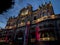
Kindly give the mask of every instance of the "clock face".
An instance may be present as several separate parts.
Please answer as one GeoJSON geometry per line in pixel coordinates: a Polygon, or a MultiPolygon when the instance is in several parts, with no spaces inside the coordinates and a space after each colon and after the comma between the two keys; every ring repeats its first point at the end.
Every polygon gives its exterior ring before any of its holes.
{"type": "Polygon", "coordinates": [[[27,15],[28,14],[28,10],[26,10],[22,12],[21,15],[27,15]]]}

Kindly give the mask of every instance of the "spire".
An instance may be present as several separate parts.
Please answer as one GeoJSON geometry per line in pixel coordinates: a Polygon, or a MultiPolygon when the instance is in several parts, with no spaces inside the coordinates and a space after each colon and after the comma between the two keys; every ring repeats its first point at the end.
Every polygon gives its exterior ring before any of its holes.
{"type": "Polygon", "coordinates": [[[42,7],[39,5],[38,9],[40,10],[42,7]]]}
{"type": "Polygon", "coordinates": [[[47,2],[44,3],[47,4],[47,2]]]}
{"type": "Polygon", "coordinates": [[[51,1],[49,1],[49,4],[51,4],[51,1]]]}
{"type": "Polygon", "coordinates": [[[28,6],[33,6],[31,4],[27,3],[28,6]]]}
{"type": "Polygon", "coordinates": [[[31,9],[32,5],[28,3],[27,3],[27,7],[30,7],[31,9]]]}

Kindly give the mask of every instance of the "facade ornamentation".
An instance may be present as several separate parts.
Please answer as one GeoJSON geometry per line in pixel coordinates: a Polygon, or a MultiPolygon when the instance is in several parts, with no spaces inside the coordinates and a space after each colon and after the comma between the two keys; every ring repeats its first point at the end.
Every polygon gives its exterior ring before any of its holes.
{"type": "MultiPolygon", "coordinates": [[[[59,28],[60,27],[60,14],[55,14],[51,2],[47,3],[43,5],[38,7],[38,9],[34,10],[32,9],[32,5],[29,5],[26,8],[23,8],[23,9],[22,8],[18,16],[13,18],[13,17],[10,17],[5,28],[7,31],[11,31],[12,30],[12,32],[14,32],[14,34],[13,33],[12,34],[16,37],[17,40],[16,41],[19,41],[20,40],[20,42],[19,42],[20,44],[23,45],[23,42],[26,43],[24,42],[25,38],[24,38],[24,35],[27,35],[27,34],[25,34],[26,31],[25,30],[26,30],[26,25],[29,24],[29,29],[27,30],[28,31],[28,44],[34,45],[34,44],[37,44],[37,43],[40,44],[43,42],[43,44],[42,45],[44,44],[44,41],[47,41],[48,42],[48,41],[55,41],[59,39],[60,40],[59,37],[60,37],[60,33],[59,33],[60,32],[60,28],[59,28]],[[38,43],[38,42],[41,42],[41,43],[38,43]],[[16,34],[15,36],[14,34],[16,34]],[[36,31],[38,31],[36,32],[36,31]],[[58,36],[57,36],[58,35],[58,36]],[[39,38],[40,37],[40,38],[39,38]],[[38,38],[38,39],[37,38],[38,38]],[[37,42],[37,43],[36,42],[37,42]]],[[[27,27],[28,28],[28,27],[27,27]]],[[[26,39],[27,40],[27,39],[26,39]]]]}

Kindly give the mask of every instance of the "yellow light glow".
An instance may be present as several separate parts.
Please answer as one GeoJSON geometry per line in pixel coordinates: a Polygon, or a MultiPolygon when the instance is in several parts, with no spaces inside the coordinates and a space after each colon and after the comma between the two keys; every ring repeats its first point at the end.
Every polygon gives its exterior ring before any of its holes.
{"type": "Polygon", "coordinates": [[[49,36],[47,39],[50,40],[49,36]]]}
{"type": "Polygon", "coordinates": [[[22,17],[24,14],[25,13],[21,13],[22,17]]]}
{"type": "Polygon", "coordinates": [[[23,26],[26,24],[23,22],[22,21],[20,25],[23,26]]]}
{"type": "Polygon", "coordinates": [[[11,26],[8,28],[11,29],[13,27],[11,26]]]}
{"type": "Polygon", "coordinates": [[[36,20],[33,20],[32,23],[35,24],[36,22],[36,20]]]}
{"type": "Polygon", "coordinates": [[[13,28],[16,28],[16,25],[14,25],[13,28]]]}
{"type": "Polygon", "coordinates": [[[44,37],[43,40],[46,40],[44,37]]]}
{"type": "Polygon", "coordinates": [[[8,29],[8,26],[6,26],[6,29],[8,29]]]}
{"type": "Polygon", "coordinates": [[[44,20],[51,19],[55,19],[57,17],[54,15],[50,15],[52,16],[44,16],[32,22],[36,23],[35,22],[37,23],[40,22],[44,20]]]}
{"type": "Polygon", "coordinates": [[[28,21],[27,24],[30,24],[30,21],[28,21]]]}
{"type": "Polygon", "coordinates": [[[40,22],[40,19],[38,19],[37,18],[36,23],[40,22]]]}
{"type": "Polygon", "coordinates": [[[22,15],[23,16],[24,16],[28,14],[28,10],[26,10],[20,14],[22,15]]]}
{"type": "Polygon", "coordinates": [[[52,6],[52,4],[49,5],[52,6]]]}
{"type": "Polygon", "coordinates": [[[40,20],[41,19],[37,19],[38,23],[40,20]]]}
{"type": "Polygon", "coordinates": [[[23,22],[21,22],[21,25],[23,25],[23,22]]]}
{"type": "Polygon", "coordinates": [[[28,14],[28,10],[26,10],[25,14],[28,14]]]}
{"type": "Polygon", "coordinates": [[[48,16],[44,16],[44,17],[37,19],[36,23],[37,23],[41,21],[45,20],[49,17],[48,16]]]}
{"type": "Polygon", "coordinates": [[[51,18],[54,19],[55,19],[55,15],[52,15],[51,18]]]}
{"type": "Polygon", "coordinates": [[[35,42],[35,38],[34,38],[30,40],[32,41],[30,42],[35,42]]]}

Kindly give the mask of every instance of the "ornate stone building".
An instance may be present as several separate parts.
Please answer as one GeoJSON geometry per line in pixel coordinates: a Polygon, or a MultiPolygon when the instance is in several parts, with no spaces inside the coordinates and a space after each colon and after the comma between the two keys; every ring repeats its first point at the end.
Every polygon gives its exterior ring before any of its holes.
{"type": "MultiPolygon", "coordinates": [[[[13,30],[14,31],[14,38],[18,43],[20,43],[21,45],[25,44],[26,45],[25,43],[28,43],[28,45],[31,44],[31,45],[35,45],[36,43],[38,43],[38,44],[46,44],[47,43],[47,45],[51,44],[52,45],[52,43],[51,42],[48,44],[47,42],[49,42],[49,41],[55,41],[58,40],[60,36],[60,33],[59,33],[60,32],[60,28],[59,28],[60,27],[60,14],[56,14],[54,13],[53,6],[52,6],[51,2],[43,4],[42,5],[38,7],[38,9],[35,10],[33,10],[32,5],[29,4],[26,8],[24,7],[23,9],[21,9],[19,15],[17,17],[10,17],[9,20],[7,21],[7,24],[5,28],[6,30],[13,30]],[[36,42],[37,40],[36,40],[36,29],[35,28],[38,26],[39,27],[38,34],[40,34],[40,37],[38,41],[41,43],[36,42]],[[27,39],[24,37],[25,36],[27,35],[27,39]],[[28,41],[26,42],[26,40],[28,39],[28,41]],[[24,33],[27,32],[27,34],[24,33]],[[27,27],[28,29],[26,29],[27,27]],[[27,25],[27,24],[29,24],[27,25]],[[28,25],[30,25],[28,26],[28,25]],[[44,42],[42,43],[42,42],[44,42]],[[26,31],[27,30],[27,31],[26,31]]],[[[56,43],[55,44],[56,44],[56,43]]]]}

